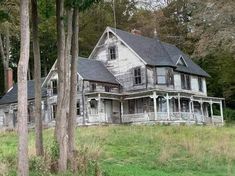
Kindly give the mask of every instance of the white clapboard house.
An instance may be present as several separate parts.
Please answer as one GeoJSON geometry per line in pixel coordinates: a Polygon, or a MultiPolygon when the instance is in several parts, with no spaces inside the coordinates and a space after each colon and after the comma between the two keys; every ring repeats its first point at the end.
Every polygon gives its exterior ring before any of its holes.
{"type": "MultiPolygon", "coordinates": [[[[211,124],[223,124],[223,98],[209,97],[207,95],[206,78],[210,76],[185,54],[175,46],[161,41],[156,38],[150,38],[142,36],[137,32],[133,31],[131,33],[117,29],[107,27],[88,58],[77,58],[78,65],[77,72],[78,78],[77,101],[77,124],[84,124],[115,123],[168,123],[211,124]],[[217,111],[213,112],[216,107],[217,111]]],[[[43,98],[42,107],[45,124],[54,122],[56,118],[57,96],[57,73],[56,64],[54,64],[48,75],[43,81],[42,87],[43,93],[43,98]]],[[[14,85],[12,89],[0,100],[0,126],[14,126],[17,122],[17,85],[14,85]]],[[[29,122],[31,125],[34,121],[33,114],[34,98],[33,81],[28,81],[29,95],[29,122]]]]}

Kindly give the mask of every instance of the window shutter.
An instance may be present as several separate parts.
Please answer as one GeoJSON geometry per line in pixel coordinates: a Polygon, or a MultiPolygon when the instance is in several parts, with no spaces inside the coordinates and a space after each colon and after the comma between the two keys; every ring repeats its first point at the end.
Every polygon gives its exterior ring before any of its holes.
{"type": "Polygon", "coordinates": [[[141,68],[140,67],[141,75],[141,84],[145,83],[145,67],[141,68]]]}
{"type": "Polygon", "coordinates": [[[116,45],[115,48],[116,59],[118,59],[119,55],[118,54],[118,47],[116,45]]]}
{"type": "Polygon", "coordinates": [[[135,85],[135,68],[133,68],[132,71],[132,75],[133,85],[135,85]]]}

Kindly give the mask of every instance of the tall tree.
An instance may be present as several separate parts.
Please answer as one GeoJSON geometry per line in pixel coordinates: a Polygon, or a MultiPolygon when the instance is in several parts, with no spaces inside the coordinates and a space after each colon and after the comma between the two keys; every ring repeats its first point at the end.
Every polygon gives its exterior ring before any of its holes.
{"type": "Polygon", "coordinates": [[[37,0],[31,0],[32,22],[32,32],[33,44],[34,64],[34,68],[35,92],[35,109],[34,113],[35,119],[35,124],[36,144],[35,142],[36,150],[36,155],[38,156],[42,156],[43,154],[43,146],[42,127],[41,107],[41,67],[40,48],[39,44],[38,27],[38,13],[37,0]]]}
{"type": "MultiPolygon", "coordinates": [[[[73,16],[72,36],[72,48],[71,67],[70,86],[70,96],[69,109],[68,128],[68,145],[69,147],[68,154],[70,161],[71,165],[74,166],[76,165],[74,157],[75,147],[75,133],[76,121],[76,117],[77,93],[77,61],[79,49],[78,46],[78,23],[79,15],[78,8],[75,8],[73,16]]],[[[75,170],[75,166],[71,169],[75,170]]]]}
{"type": "Polygon", "coordinates": [[[21,36],[20,55],[20,59],[18,65],[18,76],[17,74],[18,80],[18,130],[19,138],[18,159],[18,175],[22,176],[26,176],[29,174],[28,159],[28,131],[27,122],[28,118],[27,99],[27,70],[29,58],[30,42],[29,18],[29,0],[21,0],[20,3],[20,30],[21,36]]]}

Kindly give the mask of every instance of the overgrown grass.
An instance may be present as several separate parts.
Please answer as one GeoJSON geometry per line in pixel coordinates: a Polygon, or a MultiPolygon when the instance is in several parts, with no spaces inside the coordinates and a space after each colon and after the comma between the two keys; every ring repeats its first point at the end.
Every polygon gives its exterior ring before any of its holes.
{"type": "MultiPolygon", "coordinates": [[[[232,127],[188,126],[178,126],[136,125],[134,126],[103,126],[78,128],[76,132],[76,142],[77,142],[79,171],[80,175],[129,176],[166,176],[170,175],[179,176],[195,176],[199,175],[206,176],[231,176],[235,175],[235,131],[232,127]]],[[[15,175],[16,165],[17,137],[15,133],[0,133],[0,139],[1,143],[0,148],[0,175],[15,175]]],[[[49,171],[43,174],[43,170],[50,170],[50,168],[43,168],[51,162],[45,163],[45,159],[39,159],[34,157],[35,153],[34,146],[34,134],[30,132],[29,139],[29,149],[31,170],[30,175],[49,175],[49,171]]],[[[53,144],[53,129],[44,130],[44,143],[48,152],[53,144]]]]}

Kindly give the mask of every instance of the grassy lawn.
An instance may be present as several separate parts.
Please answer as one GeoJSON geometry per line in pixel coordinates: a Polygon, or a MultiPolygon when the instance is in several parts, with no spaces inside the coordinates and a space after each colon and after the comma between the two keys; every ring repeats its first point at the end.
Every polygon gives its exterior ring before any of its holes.
{"type": "MultiPolygon", "coordinates": [[[[137,125],[133,126],[101,126],[84,128],[77,128],[76,135],[77,147],[79,150],[79,155],[82,155],[90,165],[96,165],[104,176],[168,176],[172,175],[177,176],[231,176],[235,175],[235,130],[231,127],[218,127],[186,126],[178,126],[137,125]]],[[[14,133],[0,133],[0,170],[3,173],[11,173],[8,175],[15,175],[17,143],[17,135],[14,133]]],[[[46,148],[50,148],[53,136],[53,130],[49,129],[44,131],[44,136],[46,148]]],[[[29,154],[32,158],[35,153],[33,133],[29,134],[29,154]]],[[[92,175],[90,171],[84,175],[92,175]]],[[[30,175],[35,175],[33,170],[30,175]]]]}

